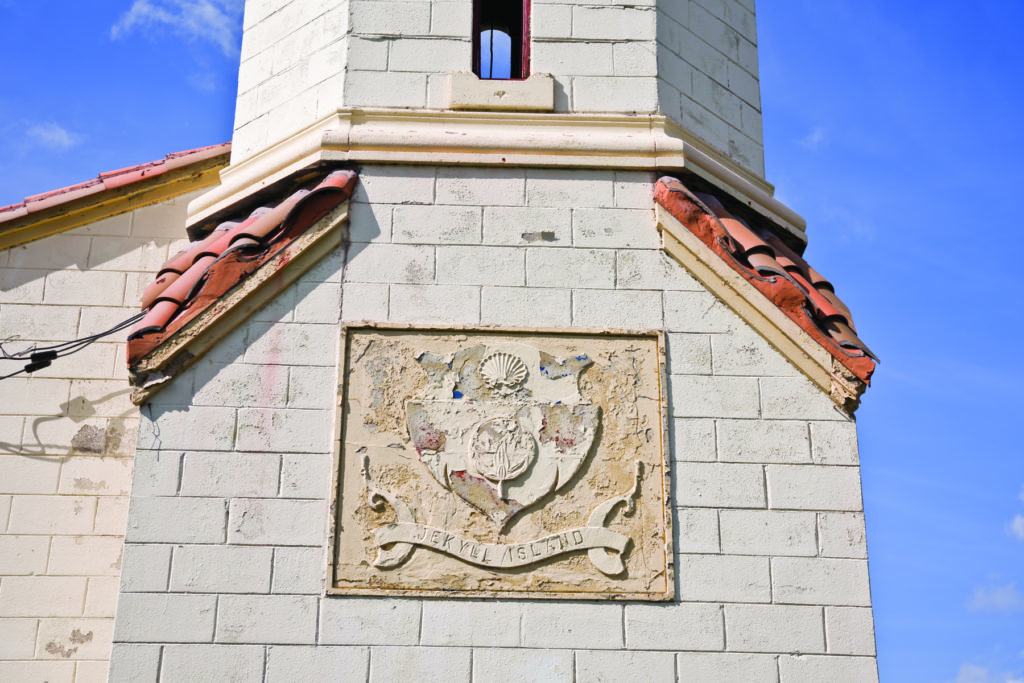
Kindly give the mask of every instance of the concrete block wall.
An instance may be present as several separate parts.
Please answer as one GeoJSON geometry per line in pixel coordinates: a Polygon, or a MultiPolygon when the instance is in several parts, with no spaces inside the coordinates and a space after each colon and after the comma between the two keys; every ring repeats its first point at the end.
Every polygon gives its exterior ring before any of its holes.
{"type": "Polygon", "coordinates": [[[653,174],[638,172],[378,166],[363,168],[351,206],[350,245],[328,256],[143,408],[110,671],[112,681],[282,680],[611,680],[642,669],[651,681],[875,681],[877,676],[854,424],[817,389],[659,248],[652,201],[653,174]],[[664,328],[668,336],[677,598],[672,604],[325,597],[326,537],[340,321],[364,320],[479,325],[664,328]]]}
{"type": "Polygon", "coordinates": [[[657,4],[657,38],[658,94],[662,112],[756,175],[764,178],[764,163],[756,20],[754,0],[668,0],[657,4]]]}
{"type": "MultiPolygon", "coordinates": [[[[664,113],[752,172],[764,176],[753,0],[645,0],[629,3],[582,0],[534,1],[532,7],[531,72],[552,74],[555,79],[555,112],[664,113]]],[[[451,73],[472,70],[472,0],[249,0],[246,8],[232,159],[236,163],[342,108],[387,108],[446,109],[447,85],[451,73]]]]}
{"type": "MultiPolygon", "coordinates": [[[[0,381],[0,681],[92,682],[105,680],[112,633],[139,411],[129,401],[123,334],[100,341],[36,373],[0,381]]],[[[5,346],[11,351],[70,340],[107,329],[138,312],[139,292],[182,239],[186,205],[196,193],[0,251],[0,340],[18,336],[5,346]]],[[[0,375],[18,370],[24,363],[0,360],[0,375]]]]}

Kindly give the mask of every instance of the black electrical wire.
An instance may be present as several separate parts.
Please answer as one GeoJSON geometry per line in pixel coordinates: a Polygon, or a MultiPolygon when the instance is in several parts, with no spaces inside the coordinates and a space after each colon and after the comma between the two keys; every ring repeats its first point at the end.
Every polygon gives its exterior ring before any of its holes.
{"type": "Polygon", "coordinates": [[[0,360],[29,360],[22,369],[6,375],[0,376],[0,381],[24,373],[30,374],[50,366],[54,360],[70,355],[79,351],[100,339],[130,327],[143,318],[146,312],[142,312],[124,321],[105,331],[70,341],[41,347],[33,346],[25,350],[9,353],[4,347],[4,343],[10,343],[10,339],[0,342],[0,360]]]}

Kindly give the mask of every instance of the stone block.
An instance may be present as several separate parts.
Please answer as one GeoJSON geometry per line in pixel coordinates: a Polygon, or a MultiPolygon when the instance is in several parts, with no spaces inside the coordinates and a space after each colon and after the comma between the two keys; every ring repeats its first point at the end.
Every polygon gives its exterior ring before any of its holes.
{"type": "Polygon", "coordinates": [[[468,207],[433,205],[429,206],[399,206],[395,208],[393,220],[393,241],[397,243],[426,244],[480,244],[482,237],[482,211],[480,207],[468,207]]]}
{"type": "MultiPolygon", "coordinates": [[[[121,572],[123,539],[116,536],[54,536],[50,545],[47,575],[107,576],[117,576],[121,572]]],[[[0,550],[0,558],[5,554],[0,550]]]]}
{"type": "MultiPolygon", "coordinates": [[[[341,317],[344,322],[367,321],[375,322],[387,320],[389,308],[389,285],[383,284],[346,283],[343,288],[341,307],[341,317]]],[[[313,407],[306,405],[296,405],[292,407],[313,407]]],[[[290,389],[289,402],[292,398],[290,389]]]]}
{"type": "Polygon", "coordinates": [[[82,614],[86,588],[86,577],[12,576],[5,576],[0,584],[0,617],[74,617],[82,614]]]}
{"type": "Polygon", "coordinates": [[[832,654],[859,655],[873,656],[876,654],[872,610],[866,607],[825,607],[825,628],[827,644],[827,651],[832,654]]]}
{"type": "Polygon", "coordinates": [[[271,590],[273,593],[320,594],[323,590],[325,580],[324,575],[325,569],[324,550],[319,547],[310,548],[300,547],[281,547],[274,550],[273,573],[271,590]]]}
{"type": "Polygon", "coordinates": [[[336,283],[299,282],[296,286],[296,304],[293,318],[295,322],[302,323],[336,324],[340,320],[341,298],[341,287],[336,283]]]}
{"type": "Polygon", "coordinates": [[[645,329],[659,329],[662,325],[662,304],[660,292],[643,291],[575,290],[573,296],[573,325],[602,328],[645,329]]]}
{"type": "Polygon", "coordinates": [[[112,650],[109,671],[109,683],[133,683],[137,681],[153,681],[158,680],[161,649],[160,645],[142,644],[114,643],[112,650]]]}
{"type": "Polygon", "coordinates": [[[558,602],[525,605],[522,620],[522,646],[527,647],[577,648],[600,649],[619,649],[624,645],[622,605],[610,604],[574,604],[558,602]]]}
{"type": "Polygon", "coordinates": [[[61,304],[118,306],[124,303],[125,280],[126,276],[123,272],[81,271],[50,271],[46,276],[46,288],[43,301],[49,304],[61,304]]]}
{"type": "Polygon", "coordinates": [[[717,422],[718,451],[720,460],[736,462],[780,463],[810,463],[809,437],[806,423],[797,421],[753,420],[736,420],[722,419],[717,422]]]}
{"type": "Polygon", "coordinates": [[[58,489],[59,493],[70,495],[128,495],[131,489],[132,469],[132,460],[125,458],[108,458],[76,457],[68,460],[61,469],[60,483],[58,489]]]}
{"type": "MultiPolygon", "coordinates": [[[[36,306],[11,304],[0,304],[0,338],[6,339],[16,336],[20,339],[31,339],[43,341],[67,341],[76,337],[80,307],[55,305],[47,307],[47,316],[40,316],[36,306]]],[[[3,381],[6,384],[27,384],[32,379],[11,378],[3,381]]],[[[4,386],[4,394],[13,390],[4,386]]]]}
{"type": "Polygon", "coordinates": [[[539,288],[484,287],[481,291],[481,320],[482,324],[531,327],[568,327],[571,323],[571,291],[566,289],[539,288]]]}
{"type": "Polygon", "coordinates": [[[125,592],[159,592],[167,590],[171,559],[171,546],[155,544],[135,544],[127,543],[124,547],[120,580],[121,590],[125,592]]]}
{"type": "Polygon", "coordinates": [[[174,592],[191,593],[267,593],[270,589],[273,549],[265,547],[251,547],[220,545],[185,545],[174,548],[170,577],[170,590],[174,592]]]}
{"type": "Polygon", "coordinates": [[[567,208],[485,206],[483,217],[483,240],[484,244],[527,246],[570,246],[572,242],[571,221],[571,210],[567,208]]]}
{"type": "Polygon", "coordinates": [[[671,462],[701,461],[708,462],[717,460],[715,440],[715,421],[710,419],[682,418],[675,418],[670,420],[670,435],[672,443],[671,462]]]}
{"type": "Polygon", "coordinates": [[[518,602],[474,601],[425,601],[423,605],[423,624],[421,642],[426,645],[491,647],[516,647],[521,644],[520,637],[523,604],[518,602]]]}
{"type": "MultiPolygon", "coordinates": [[[[666,255],[662,250],[631,249],[617,251],[616,276],[616,287],[622,289],[655,289],[697,291],[703,291],[702,285],[680,264],[666,255]]],[[[617,189],[617,202],[622,191],[617,189]]],[[[617,182],[616,189],[621,185],[617,182]]],[[[649,192],[649,186],[644,187],[649,192]]]]}
{"type": "Polygon", "coordinates": [[[201,362],[193,370],[195,391],[192,403],[197,406],[268,407],[281,407],[286,403],[288,372],[278,365],[244,365],[239,363],[225,364],[201,362]]]}
{"type": "Polygon", "coordinates": [[[653,7],[639,7],[632,5],[627,7],[611,6],[578,5],[573,7],[573,38],[604,39],[620,41],[627,40],[652,40],[655,35],[655,12],[653,7]]]}
{"type": "Polygon", "coordinates": [[[396,284],[391,287],[390,319],[395,322],[440,323],[445,324],[476,324],[480,318],[480,288],[476,286],[454,285],[406,285],[396,284]]]}
{"type": "MultiPolygon", "coordinates": [[[[333,351],[337,348],[338,338],[336,325],[277,323],[265,323],[253,322],[248,325],[248,346],[245,352],[245,364],[255,365],[335,366],[336,357],[333,351]]],[[[270,393],[275,387],[260,388],[270,393]]]]}
{"type": "Polygon", "coordinates": [[[3,478],[0,482],[0,492],[7,494],[50,494],[57,493],[58,488],[59,474],[61,467],[61,458],[55,457],[26,457],[22,455],[0,455],[0,472],[3,472],[3,478]]]}
{"type": "Polygon", "coordinates": [[[466,39],[419,39],[408,37],[391,42],[388,63],[388,70],[394,72],[406,72],[450,73],[465,67],[466,60],[471,50],[471,46],[466,39]]]}
{"type": "MultiPolygon", "coordinates": [[[[426,74],[406,72],[353,71],[346,72],[345,85],[345,104],[352,107],[398,107],[421,108],[426,106],[426,74]]],[[[426,3],[412,3],[427,8],[426,3]]],[[[382,1],[382,5],[392,5],[382,1]]]]}
{"type": "Polygon", "coordinates": [[[695,374],[710,375],[712,371],[712,361],[710,340],[708,335],[696,334],[669,334],[667,348],[668,354],[668,373],[673,374],[695,374]]]}
{"type": "Polygon", "coordinates": [[[689,683],[721,683],[725,681],[739,683],[778,683],[777,656],[764,654],[714,653],[679,653],[677,657],[677,668],[680,680],[689,683]]]}
{"type": "Polygon", "coordinates": [[[532,287],[588,288],[611,289],[615,286],[615,251],[607,249],[592,249],[570,248],[562,249],[539,248],[525,250],[526,260],[526,283],[532,287]]]}
{"type": "MultiPolygon", "coordinates": [[[[46,271],[25,269],[4,268],[0,273],[0,304],[17,303],[42,303],[46,271]]],[[[114,305],[120,305],[120,300],[114,305]]]]}
{"type": "Polygon", "coordinates": [[[660,249],[660,235],[656,227],[653,211],[641,209],[596,209],[578,208],[573,211],[572,217],[574,246],[623,249],[660,249]]]}
{"type": "Polygon", "coordinates": [[[571,650],[542,650],[534,649],[482,648],[474,650],[473,661],[473,680],[490,681],[504,680],[515,681],[544,681],[554,683],[563,681],[567,683],[573,680],[573,656],[571,650]]]}
{"type": "Polygon", "coordinates": [[[431,23],[430,34],[435,35],[457,36],[458,37],[470,35],[472,23],[472,7],[463,2],[449,2],[434,0],[431,4],[431,23]]]}
{"type": "Polygon", "coordinates": [[[175,497],[150,498],[132,498],[128,528],[125,537],[127,542],[138,543],[150,542],[161,543],[222,543],[225,539],[226,508],[224,500],[216,498],[175,497]]]}
{"type": "Polygon", "coordinates": [[[13,497],[7,529],[8,534],[53,534],[57,533],[76,534],[87,534],[93,531],[98,499],[94,497],[64,496],[21,495],[13,497]]]}
{"type": "Polygon", "coordinates": [[[760,379],[763,417],[768,419],[845,420],[849,419],[826,394],[804,377],[765,377],[760,379]]]}
{"type": "Polygon", "coordinates": [[[312,644],[316,641],[317,627],[317,598],[312,596],[270,595],[266,596],[250,595],[219,596],[215,640],[220,643],[287,644],[312,644]]]}
{"type": "MultiPolygon", "coordinates": [[[[266,683],[308,683],[314,681],[367,681],[369,662],[368,649],[364,647],[294,646],[275,645],[267,648],[267,658],[266,683]]],[[[397,681],[403,679],[391,679],[397,681]]]]}
{"type": "Polygon", "coordinates": [[[779,658],[778,666],[781,683],[819,683],[823,681],[855,681],[859,683],[877,683],[878,679],[877,663],[874,657],[818,656],[806,656],[798,655],[784,655],[779,658]]]}
{"type": "Polygon", "coordinates": [[[142,416],[137,447],[154,450],[211,450],[226,451],[232,449],[234,442],[235,420],[235,409],[227,407],[160,406],[142,416]],[[159,428],[153,421],[159,419],[159,428]]]}
{"type": "Polygon", "coordinates": [[[676,551],[683,553],[717,553],[721,552],[718,511],[713,509],[689,508],[678,508],[676,512],[675,526],[678,536],[676,543],[676,551]]]}
{"type": "Polygon", "coordinates": [[[492,209],[496,207],[517,207],[525,204],[525,173],[524,169],[450,166],[437,168],[435,200],[437,204],[462,205],[492,209]]]}
{"type": "Polygon", "coordinates": [[[0,680],[9,681],[44,681],[48,683],[71,683],[74,677],[76,663],[69,661],[0,661],[0,680]]]}
{"type": "Polygon", "coordinates": [[[159,240],[121,237],[96,236],[92,238],[88,268],[94,271],[110,271],[156,273],[168,257],[168,243],[166,239],[159,240]]]}
{"type": "Polygon", "coordinates": [[[264,648],[255,646],[191,645],[170,645],[164,647],[159,680],[171,682],[202,681],[247,681],[262,680],[264,669],[264,648]]]}
{"type": "Polygon", "coordinates": [[[118,577],[92,577],[88,579],[84,616],[91,617],[114,619],[115,615],[115,609],[118,593],[118,577]]]}
{"type": "Polygon", "coordinates": [[[524,268],[524,251],[513,247],[452,246],[438,248],[436,252],[436,279],[439,284],[523,286],[525,277],[524,268]]]}
{"type": "Polygon", "coordinates": [[[244,451],[294,453],[325,453],[331,451],[333,411],[326,410],[273,409],[269,408],[243,408],[238,411],[237,450],[244,451]]]}
{"type": "Polygon", "coordinates": [[[367,243],[371,242],[384,243],[390,242],[392,233],[392,217],[394,206],[390,204],[367,204],[354,202],[350,204],[348,234],[351,243],[367,243]]]}
{"type": "Polygon", "coordinates": [[[186,496],[237,497],[275,497],[278,491],[281,456],[268,454],[252,454],[189,452],[184,457],[180,486],[180,494],[186,496]]]}
{"type": "MultiPolygon", "coordinates": [[[[0,387],[0,402],[8,408],[11,414],[51,416],[69,414],[73,402],[69,401],[70,381],[62,379],[47,379],[34,376],[28,378],[14,377],[4,380],[0,387]]],[[[6,307],[0,313],[0,315],[6,315],[6,307]]],[[[74,333],[65,339],[74,338],[74,333]]],[[[32,307],[35,311],[38,307],[32,307]]]]}
{"type": "Polygon", "coordinates": [[[864,517],[862,513],[818,513],[818,539],[820,554],[825,557],[867,559],[867,550],[864,517]]]}
{"type": "Polygon", "coordinates": [[[866,560],[780,557],[772,559],[772,579],[774,599],[780,603],[852,606],[871,606],[870,593],[866,560]]]}
{"type": "Polygon", "coordinates": [[[856,424],[851,422],[810,422],[811,446],[811,455],[813,462],[825,465],[859,465],[859,459],[856,428],[856,424]]]}
{"type": "Polygon", "coordinates": [[[357,34],[375,34],[408,36],[429,34],[430,24],[430,3],[419,2],[381,1],[354,0],[351,4],[351,21],[352,31],[357,34]]]}
{"type": "Polygon", "coordinates": [[[39,622],[33,618],[0,618],[0,661],[7,660],[26,660],[34,657],[36,635],[39,622]]]}
{"type": "Polygon", "coordinates": [[[862,504],[859,468],[809,465],[767,465],[766,473],[769,506],[773,508],[850,511],[862,511],[862,504]]]}
{"type": "Polygon", "coordinates": [[[568,208],[593,207],[614,207],[614,175],[608,171],[574,170],[531,168],[527,170],[526,192],[527,205],[534,207],[564,207],[568,208]]]}
{"type": "Polygon", "coordinates": [[[286,498],[326,499],[329,493],[332,464],[332,458],[328,453],[319,454],[283,455],[282,460],[279,496],[286,498]]]}
{"type": "Polygon", "coordinates": [[[96,660],[107,659],[110,653],[113,622],[109,619],[63,618],[59,619],[41,619],[36,637],[35,659],[42,660],[50,659],[69,660],[96,660]]]}
{"type": "Polygon", "coordinates": [[[115,626],[114,639],[119,642],[210,642],[213,637],[216,608],[216,595],[177,595],[134,593],[123,593],[119,596],[115,626]]]}
{"type": "Polygon", "coordinates": [[[659,75],[655,45],[648,41],[615,42],[613,54],[614,64],[613,72],[615,76],[652,77],[659,75]]]}
{"type": "Polygon", "coordinates": [[[625,617],[626,648],[633,650],[641,649],[656,650],[722,650],[725,646],[725,634],[721,606],[706,604],[630,604],[626,606],[625,617]]]}
{"type": "Polygon", "coordinates": [[[758,557],[715,555],[680,555],[677,560],[677,574],[679,578],[679,596],[683,601],[768,603],[771,599],[771,586],[768,558],[758,557]]]}
{"type": "Polygon", "coordinates": [[[823,653],[825,649],[822,608],[785,605],[725,605],[725,622],[730,650],[756,652],[790,652],[823,653]]]}
{"type": "Polygon", "coordinates": [[[421,605],[419,601],[388,599],[340,598],[321,598],[319,638],[319,644],[364,645],[416,645],[420,638],[421,605]]]}
{"type": "Polygon", "coordinates": [[[349,282],[388,283],[425,283],[432,282],[434,278],[434,248],[430,246],[391,244],[369,244],[367,245],[353,245],[349,253],[349,260],[345,267],[344,276],[347,288],[349,282]]]}
{"type": "Polygon", "coordinates": [[[232,499],[229,508],[228,542],[236,544],[295,546],[321,545],[326,537],[326,501],[259,499],[249,499],[232,499]]]}
{"type": "Polygon", "coordinates": [[[675,464],[676,480],[676,501],[678,505],[693,507],[728,507],[755,508],[766,507],[763,469],[757,465],[689,462],[680,462],[675,464]]]}
{"type": "Polygon", "coordinates": [[[751,328],[737,327],[732,333],[712,335],[712,345],[715,362],[715,373],[723,375],[800,377],[799,371],[762,337],[751,328]]]}
{"type": "Polygon", "coordinates": [[[619,681],[634,680],[638,675],[642,675],[643,679],[652,683],[676,681],[674,655],[667,652],[619,651],[584,650],[576,652],[576,681],[583,683],[614,683],[619,681]]]}
{"type": "Polygon", "coordinates": [[[92,531],[98,535],[110,535],[123,536],[126,532],[129,504],[129,496],[108,496],[97,499],[96,514],[92,531]]]}
{"type": "Polygon", "coordinates": [[[673,375],[670,380],[672,414],[677,417],[757,418],[759,415],[757,379],[749,377],[694,376],[673,375]]]}
{"type": "Polygon", "coordinates": [[[741,323],[735,314],[713,295],[706,291],[671,291],[665,293],[665,323],[667,331],[676,332],[703,333],[728,333],[741,323]]]}
{"type": "MultiPolygon", "coordinates": [[[[435,166],[385,165],[375,165],[364,168],[352,196],[352,203],[385,204],[434,204],[435,166]]],[[[395,6],[390,2],[381,2],[381,6],[395,6]]]]}
{"type": "Polygon", "coordinates": [[[573,77],[572,90],[573,110],[579,112],[603,112],[652,113],[658,110],[657,81],[652,77],[584,76],[573,77]]]}
{"type": "Polygon", "coordinates": [[[425,679],[451,682],[471,680],[471,648],[439,647],[373,647],[370,652],[371,666],[370,683],[387,683],[425,679]]]}
{"type": "Polygon", "coordinates": [[[540,73],[549,73],[559,76],[583,75],[598,76],[606,76],[614,74],[613,53],[612,43],[586,42],[553,42],[539,41],[534,45],[530,56],[532,69],[540,73]]]}
{"type": "Polygon", "coordinates": [[[792,512],[741,510],[722,510],[720,515],[722,552],[731,554],[752,555],[814,556],[817,552],[816,515],[812,512],[792,512]]]}

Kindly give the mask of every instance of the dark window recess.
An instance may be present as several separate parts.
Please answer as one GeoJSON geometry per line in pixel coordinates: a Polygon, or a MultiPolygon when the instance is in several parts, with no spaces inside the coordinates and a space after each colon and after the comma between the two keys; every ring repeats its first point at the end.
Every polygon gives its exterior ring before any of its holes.
{"type": "Polygon", "coordinates": [[[485,79],[526,79],[529,75],[529,22],[530,0],[474,0],[473,11],[473,71],[479,77],[485,79]]]}

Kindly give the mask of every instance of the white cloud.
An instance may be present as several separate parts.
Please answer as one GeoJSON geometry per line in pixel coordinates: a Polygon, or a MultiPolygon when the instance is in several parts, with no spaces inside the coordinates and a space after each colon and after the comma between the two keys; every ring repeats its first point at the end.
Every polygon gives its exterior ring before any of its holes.
{"type": "Polygon", "coordinates": [[[1007,673],[1001,673],[991,672],[988,668],[967,664],[961,666],[957,677],[953,683],[1024,683],[1024,680],[1012,677],[1012,675],[1007,673]]]}
{"type": "Polygon", "coordinates": [[[81,138],[53,121],[29,126],[27,133],[28,138],[40,146],[56,150],[65,150],[75,146],[81,142],[81,138]]]}
{"type": "Polygon", "coordinates": [[[827,138],[827,129],[823,126],[815,126],[805,137],[799,140],[799,144],[805,148],[811,150],[818,148],[821,144],[825,142],[827,138]]]}
{"type": "Polygon", "coordinates": [[[1020,540],[1024,540],[1024,515],[1017,514],[1009,525],[1008,531],[1011,535],[1020,540]]]}
{"type": "Polygon", "coordinates": [[[191,40],[210,42],[218,47],[225,56],[232,57],[238,54],[238,36],[241,25],[244,0],[135,0],[130,8],[111,29],[111,37],[116,40],[137,30],[152,31],[167,28],[191,40]]]}
{"type": "Polygon", "coordinates": [[[1024,609],[1024,599],[1016,588],[1015,584],[1011,582],[1005,585],[997,586],[983,587],[976,589],[968,605],[970,609],[984,611],[1008,612],[1024,609]]]}

